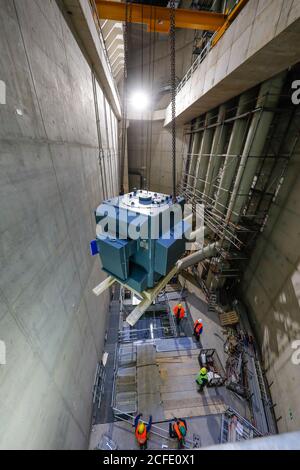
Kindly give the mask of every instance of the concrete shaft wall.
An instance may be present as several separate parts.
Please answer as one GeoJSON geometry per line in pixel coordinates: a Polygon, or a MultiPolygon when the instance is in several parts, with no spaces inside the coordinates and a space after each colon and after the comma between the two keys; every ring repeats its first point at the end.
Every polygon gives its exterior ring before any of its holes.
{"type": "MultiPolygon", "coordinates": [[[[128,154],[130,183],[130,189],[139,183],[139,177],[133,175],[136,171],[146,178],[148,188],[152,190],[167,193],[172,193],[172,141],[170,128],[164,128],[165,111],[155,115],[161,114],[160,119],[149,121],[149,117],[140,114],[136,119],[131,119],[130,115],[134,113],[130,99],[131,94],[136,90],[145,89],[152,98],[151,107],[154,112],[158,110],[165,110],[170,101],[170,94],[167,90],[163,92],[170,84],[170,62],[169,39],[168,35],[151,34],[143,33],[144,49],[132,49],[134,53],[130,57],[128,75],[128,115],[130,122],[128,133],[128,154]]],[[[181,78],[191,63],[194,33],[188,30],[178,30],[176,36],[176,77],[181,78]]],[[[177,126],[177,179],[179,183],[182,166],[182,156],[184,152],[185,144],[182,127],[177,126]]],[[[137,32],[135,37],[138,45],[141,40],[141,32],[137,32]]]]}
{"type": "MultiPolygon", "coordinates": [[[[6,104],[0,104],[0,337],[6,346],[6,365],[0,365],[0,448],[50,449],[57,448],[85,448],[88,442],[91,416],[92,389],[96,364],[102,354],[109,298],[107,293],[101,299],[93,297],[92,288],[103,279],[98,260],[89,256],[89,242],[95,234],[94,210],[104,196],[99,165],[99,152],[92,73],[56,2],[52,0],[0,0],[0,79],[6,83],[6,104]]],[[[98,85],[97,92],[107,191],[108,196],[118,190],[117,170],[117,122],[98,85]]]]}
{"type": "MultiPolygon", "coordinates": [[[[274,411],[278,420],[278,427],[280,432],[296,430],[300,429],[300,400],[299,396],[300,384],[300,238],[300,210],[299,206],[300,190],[300,145],[295,150],[287,171],[281,190],[277,199],[271,210],[270,215],[265,231],[261,234],[244,276],[243,290],[253,322],[261,344],[262,352],[273,401],[276,405],[274,411]]],[[[299,134],[300,120],[299,116],[294,124],[294,133],[299,134]]]]}

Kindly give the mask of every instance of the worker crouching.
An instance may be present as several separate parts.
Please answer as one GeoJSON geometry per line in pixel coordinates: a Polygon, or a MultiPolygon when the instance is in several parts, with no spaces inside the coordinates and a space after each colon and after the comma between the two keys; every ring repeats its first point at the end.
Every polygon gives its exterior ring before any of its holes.
{"type": "Polygon", "coordinates": [[[152,416],[149,417],[149,421],[147,425],[141,420],[142,414],[140,414],[135,417],[134,425],[135,429],[135,436],[141,450],[146,450],[147,448],[147,442],[150,430],[151,430],[152,422],[152,416]]]}
{"type": "Polygon", "coordinates": [[[201,319],[199,319],[195,321],[194,326],[194,336],[195,336],[197,341],[200,341],[200,337],[203,331],[203,324],[201,319]]]}
{"type": "Polygon", "coordinates": [[[185,316],[185,310],[182,305],[183,304],[179,304],[174,307],[173,311],[176,321],[177,325],[179,326],[181,321],[185,316]]]}
{"type": "Polygon", "coordinates": [[[206,368],[204,366],[200,371],[196,379],[196,382],[199,386],[199,392],[202,392],[204,388],[208,383],[208,373],[206,368]]]}
{"type": "Polygon", "coordinates": [[[176,438],[178,442],[178,448],[180,449],[184,448],[185,444],[185,438],[187,431],[187,425],[185,420],[183,419],[179,419],[175,418],[174,421],[169,424],[169,434],[171,438],[176,438]]]}

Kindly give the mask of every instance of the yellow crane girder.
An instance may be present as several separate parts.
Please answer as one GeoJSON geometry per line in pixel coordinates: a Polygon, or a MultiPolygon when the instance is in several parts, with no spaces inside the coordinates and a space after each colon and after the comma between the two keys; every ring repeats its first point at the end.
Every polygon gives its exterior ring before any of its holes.
{"type": "MultiPolygon", "coordinates": [[[[122,3],[114,1],[102,0],[95,0],[98,13],[100,19],[114,20],[115,21],[147,24],[149,32],[157,32],[168,33],[170,29],[170,8],[143,4],[126,3],[122,3]]],[[[175,9],[175,24],[177,28],[182,28],[200,30],[217,31],[226,23],[227,16],[223,14],[205,11],[201,11],[185,9],[175,9]]]]}

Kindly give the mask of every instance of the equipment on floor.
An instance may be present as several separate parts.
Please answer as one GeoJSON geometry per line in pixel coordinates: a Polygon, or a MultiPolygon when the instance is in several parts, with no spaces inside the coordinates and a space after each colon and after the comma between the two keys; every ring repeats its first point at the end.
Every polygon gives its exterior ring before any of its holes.
{"type": "Polygon", "coordinates": [[[216,350],[214,349],[202,349],[198,357],[199,364],[201,368],[205,368],[207,372],[207,376],[208,380],[207,385],[210,387],[215,387],[222,386],[226,379],[225,371],[220,360],[216,350]]]}
{"type": "Polygon", "coordinates": [[[185,200],[181,197],[177,197],[175,205],[170,195],[141,190],[136,190],[125,195],[108,200],[101,204],[96,211],[97,237],[91,244],[93,255],[100,254],[103,270],[119,282],[137,293],[141,293],[149,288],[153,288],[160,279],[168,274],[185,250],[185,240],[184,235],[189,226],[183,219],[182,214],[183,207],[185,200]]]}

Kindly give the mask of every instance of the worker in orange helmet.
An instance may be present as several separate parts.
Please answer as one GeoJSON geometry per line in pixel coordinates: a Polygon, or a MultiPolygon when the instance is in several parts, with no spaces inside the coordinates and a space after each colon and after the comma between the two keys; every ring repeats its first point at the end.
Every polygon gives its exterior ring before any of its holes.
{"type": "Polygon", "coordinates": [[[185,443],[185,438],[187,431],[187,425],[185,420],[180,418],[179,419],[175,418],[173,422],[169,424],[169,434],[171,438],[177,438],[178,442],[178,446],[180,450],[181,449],[183,448],[185,443]]]}
{"type": "Polygon", "coordinates": [[[195,321],[194,326],[194,334],[197,340],[199,341],[200,339],[200,335],[202,334],[203,330],[203,326],[202,319],[199,319],[195,321]]]}
{"type": "Polygon", "coordinates": [[[183,304],[179,304],[174,307],[173,312],[176,319],[177,324],[179,327],[180,321],[184,318],[185,314],[185,311],[182,305],[183,304]]]}
{"type": "Polygon", "coordinates": [[[147,442],[149,433],[151,429],[152,423],[152,416],[149,417],[149,421],[147,425],[141,420],[142,414],[140,414],[135,417],[134,423],[136,439],[138,443],[141,450],[146,450],[147,448],[147,442]]]}

